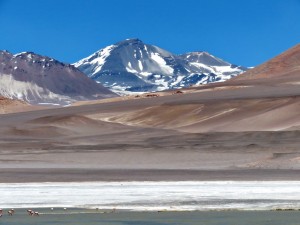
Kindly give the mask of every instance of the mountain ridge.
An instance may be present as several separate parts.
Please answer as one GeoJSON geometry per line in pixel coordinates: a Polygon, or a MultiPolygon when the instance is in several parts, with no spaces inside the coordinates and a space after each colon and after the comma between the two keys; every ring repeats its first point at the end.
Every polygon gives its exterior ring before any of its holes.
{"type": "Polygon", "coordinates": [[[193,52],[177,55],[172,53],[157,46],[143,43],[140,39],[134,38],[124,40],[108,46],[99,50],[87,57],[80,60],[72,65],[76,67],[89,77],[118,93],[128,93],[159,91],[215,82],[225,81],[247,70],[247,68],[234,65],[203,51],[193,52]]]}
{"type": "Polygon", "coordinates": [[[72,65],[63,63],[55,59],[30,52],[24,52],[13,55],[7,51],[0,51],[0,81],[1,85],[0,90],[0,95],[13,99],[19,99],[34,104],[48,103],[53,104],[60,104],[65,105],[77,100],[103,98],[116,95],[99,84],[96,83],[88,78],[72,65]]]}
{"type": "Polygon", "coordinates": [[[292,76],[297,79],[297,77],[300,78],[299,73],[300,75],[300,44],[298,44],[285,51],[271,59],[256,67],[246,72],[239,77],[235,77],[232,81],[249,81],[259,79],[264,79],[268,78],[279,79],[284,78],[284,76],[292,76]]]}

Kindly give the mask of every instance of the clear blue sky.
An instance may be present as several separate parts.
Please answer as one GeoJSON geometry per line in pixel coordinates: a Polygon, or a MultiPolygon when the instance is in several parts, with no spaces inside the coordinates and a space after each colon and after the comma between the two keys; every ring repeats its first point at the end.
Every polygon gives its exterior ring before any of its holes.
{"type": "Polygon", "coordinates": [[[74,62],[92,53],[101,48],[127,38],[137,37],[146,43],[153,44],[177,54],[193,51],[207,51],[232,63],[247,66],[255,66],[267,60],[300,42],[300,0],[151,0],[0,0],[0,49],[5,49],[15,53],[23,51],[31,51],[52,57],[64,62],[74,62]]]}

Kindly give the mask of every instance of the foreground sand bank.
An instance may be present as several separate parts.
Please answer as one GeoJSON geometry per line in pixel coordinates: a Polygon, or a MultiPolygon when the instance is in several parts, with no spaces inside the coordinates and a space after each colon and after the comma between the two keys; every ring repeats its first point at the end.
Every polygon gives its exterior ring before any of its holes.
{"type": "Polygon", "coordinates": [[[206,170],[148,170],[144,169],[138,170],[126,170],[118,169],[112,170],[90,169],[38,169],[22,168],[18,169],[2,168],[0,172],[0,183],[15,183],[38,182],[72,182],[95,181],[287,181],[285,180],[294,181],[300,181],[300,170],[259,170],[253,169],[249,170],[224,170],[220,171],[206,170]]]}

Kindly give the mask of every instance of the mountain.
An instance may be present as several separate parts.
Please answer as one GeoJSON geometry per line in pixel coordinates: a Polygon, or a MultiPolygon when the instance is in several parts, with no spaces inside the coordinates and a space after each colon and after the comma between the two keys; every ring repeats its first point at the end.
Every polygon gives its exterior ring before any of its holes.
{"type": "Polygon", "coordinates": [[[0,95],[9,98],[23,100],[33,104],[49,103],[54,104],[62,104],[64,105],[77,100],[82,100],[111,97],[116,95],[101,85],[88,78],[81,72],[72,65],[62,63],[54,59],[36,54],[31,52],[26,52],[14,55],[6,51],[0,51],[0,95]]]}
{"type": "Polygon", "coordinates": [[[145,44],[139,39],[128,39],[102,49],[87,57],[75,63],[74,66],[93,79],[114,91],[121,94],[133,92],[141,92],[158,91],[214,82],[219,82],[227,80],[247,70],[247,68],[233,65],[218,58],[213,56],[206,52],[193,52],[180,55],[176,55],[158,47],[153,45],[145,44]]]}
{"type": "Polygon", "coordinates": [[[284,53],[279,68],[272,59],[263,66],[270,71],[255,74],[256,82],[248,83],[252,80],[246,80],[246,73],[235,83],[231,80],[217,83],[190,87],[175,95],[173,90],[157,93],[158,97],[149,98],[147,93],[137,99],[133,96],[77,105],[73,107],[48,108],[29,113],[0,115],[0,145],[1,163],[0,182],[13,182],[90,181],[117,180],[177,180],[209,179],[216,180],[224,179],[257,180],[286,179],[299,180],[300,158],[299,146],[300,142],[300,81],[299,64],[300,56],[295,49],[284,53]],[[19,169],[11,171],[12,165],[17,165],[19,169]],[[282,77],[283,80],[273,80],[282,77]]]}
{"type": "MultiPolygon", "coordinates": [[[[271,59],[259,66],[225,82],[220,82],[208,85],[202,85],[185,88],[180,95],[173,95],[175,91],[166,91],[162,93],[157,93],[158,98],[154,98],[150,101],[144,100],[148,95],[140,95],[139,101],[136,101],[134,97],[127,97],[135,100],[131,102],[127,100],[122,111],[120,104],[118,108],[119,113],[111,113],[111,117],[103,116],[104,120],[114,122],[124,125],[162,128],[170,130],[177,130],[181,132],[201,133],[224,132],[233,132],[232,137],[238,141],[236,148],[242,143],[236,135],[240,132],[270,132],[269,134],[265,133],[252,133],[250,136],[254,135],[258,139],[245,148],[251,148],[257,146],[262,149],[271,149],[259,141],[267,138],[271,147],[274,143],[281,143],[283,151],[286,151],[285,146],[300,137],[300,44],[271,59]]],[[[211,66],[220,67],[227,65],[217,59],[213,60],[208,56],[203,53],[201,59],[198,53],[193,60],[195,62],[198,60],[211,66]]],[[[223,139],[214,143],[216,147],[223,139]]],[[[185,57],[192,57],[191,54],[185,57]]],[[[291,144],[297,146],[298,143],[291,144]]],[[[202,145],[203,149],[207,147],[202,145]]]]}
{"type": "Polygon", "coordinates": [[[277,79],[284,80],[289,80],[290,83],[293,79],[299,82],[300,78],[300,43],[284,52],[272,59],[256,67],[233,79],[233,81],[251,81],[260,80],[260,82],[263,80],[270,81],[279,80],[277,79]]]}

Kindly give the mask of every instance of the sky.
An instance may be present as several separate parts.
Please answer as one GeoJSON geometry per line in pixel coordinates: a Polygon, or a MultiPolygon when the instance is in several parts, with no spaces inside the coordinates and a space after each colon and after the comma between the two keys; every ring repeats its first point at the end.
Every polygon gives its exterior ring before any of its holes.
{"type": "Polygon", "coordinates": [[[195,51],[206,51],[233,64],[248,66],[257,66],[300,42],[300,0],[149,0],[0,0],[0,49],[16,53],[29,51],[55,58],[63,62],[72,63],[85,57],[102,48],[128,38],[138,38],[148,44],[153,44],[176,54],[180,54],[195,51]]]}

